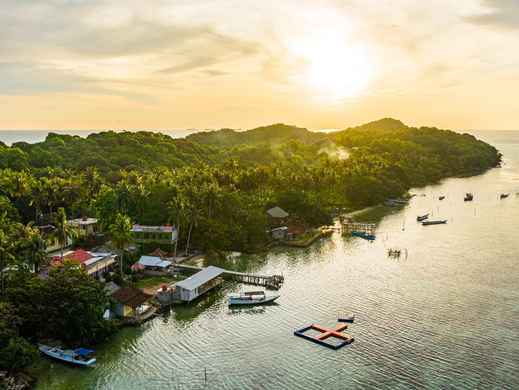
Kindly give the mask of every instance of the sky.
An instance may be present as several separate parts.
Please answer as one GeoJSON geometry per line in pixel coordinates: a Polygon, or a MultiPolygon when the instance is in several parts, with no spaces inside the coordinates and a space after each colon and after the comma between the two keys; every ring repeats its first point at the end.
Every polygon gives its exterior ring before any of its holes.
{"type": "Polygon", "coordinates": [[[111,1],[93,0],[2,0],[0,11],[0,129],[167,129],[248,128],[280,122],[315,129],[342,128],[385,117],[393,117],[412,125],[424,125],[455,129],[519,129],[519,0],[331,0],[327,1],[287,0],[146,0],[111,1]]]}

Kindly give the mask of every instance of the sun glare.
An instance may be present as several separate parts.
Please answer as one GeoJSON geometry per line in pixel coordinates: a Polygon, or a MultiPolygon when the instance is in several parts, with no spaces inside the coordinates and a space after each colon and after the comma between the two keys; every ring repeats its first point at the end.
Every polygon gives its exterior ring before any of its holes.
{"type": "Polygon", "coordinates": [[[302,57],[304,64],[304,70],[298,77],[311,91],[317,98],[328,100],[338,100],[358,96],[365,90],[373,76],[373,65],[372,60],[366,48],[360,44],[352,43],[342,39],[341,34],[327,33],[314,35],[294,46],[296,54],[302,57]]]}

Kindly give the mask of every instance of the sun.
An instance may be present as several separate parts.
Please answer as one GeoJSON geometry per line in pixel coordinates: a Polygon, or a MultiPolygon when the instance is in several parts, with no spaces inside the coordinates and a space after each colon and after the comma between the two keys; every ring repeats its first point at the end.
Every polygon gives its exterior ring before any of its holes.
{"type": "Polygon", "coordinates": [[[366,47],[359,43],[349,42],[340,34],[331,31],[313,35],[294,45],[296,54],[302,58],[302,69],[297,78],[310,89],[310,93],[321,99],[330,100],[339,100],[358,96],[365,91],[373,77],[373,61],[366,47]]]}

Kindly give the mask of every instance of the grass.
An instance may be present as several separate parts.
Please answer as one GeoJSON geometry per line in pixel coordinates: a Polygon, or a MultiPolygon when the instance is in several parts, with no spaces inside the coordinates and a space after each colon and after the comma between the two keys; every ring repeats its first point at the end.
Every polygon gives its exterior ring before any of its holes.
{"type": "Polygon", "coordinates": [[[143,278],[138,280],[136,283],[137,288],[148,288],[158,286],[162,284],[166,284],[170,283],[175,280],[176,280],[174,277],[170,276],[146,276],[143,278]]]}

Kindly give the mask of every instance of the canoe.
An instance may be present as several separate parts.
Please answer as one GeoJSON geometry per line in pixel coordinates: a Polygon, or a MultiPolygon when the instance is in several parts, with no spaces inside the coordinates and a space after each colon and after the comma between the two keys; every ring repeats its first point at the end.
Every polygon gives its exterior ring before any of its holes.
{"type": "Polygon", "coordinates": [[[83,348],[79,348],[72,350],[64,350],[60,348],[46,345],[40,345],[38,348],[40,352],[48,356],[61,361],[81,366],[92,366],[96,363],[96,359],[93,356],[94,352],[95,351],[83,348]]]}
{"type": "Polygon", "coordinates": [[[446,224],[447,222],[447,220],[434,220],[432,221],[426,221],[422,222],[422,226],[436,225],[441,224],[446,224]]]}
{"type": "Polygon", "coordinates": [[[228,305],[259,305],[273,302],[281,296],[278,294],[266,295],[264,291],[259,291],[255,292],[251,292],[228,294],[228,305]]]}

